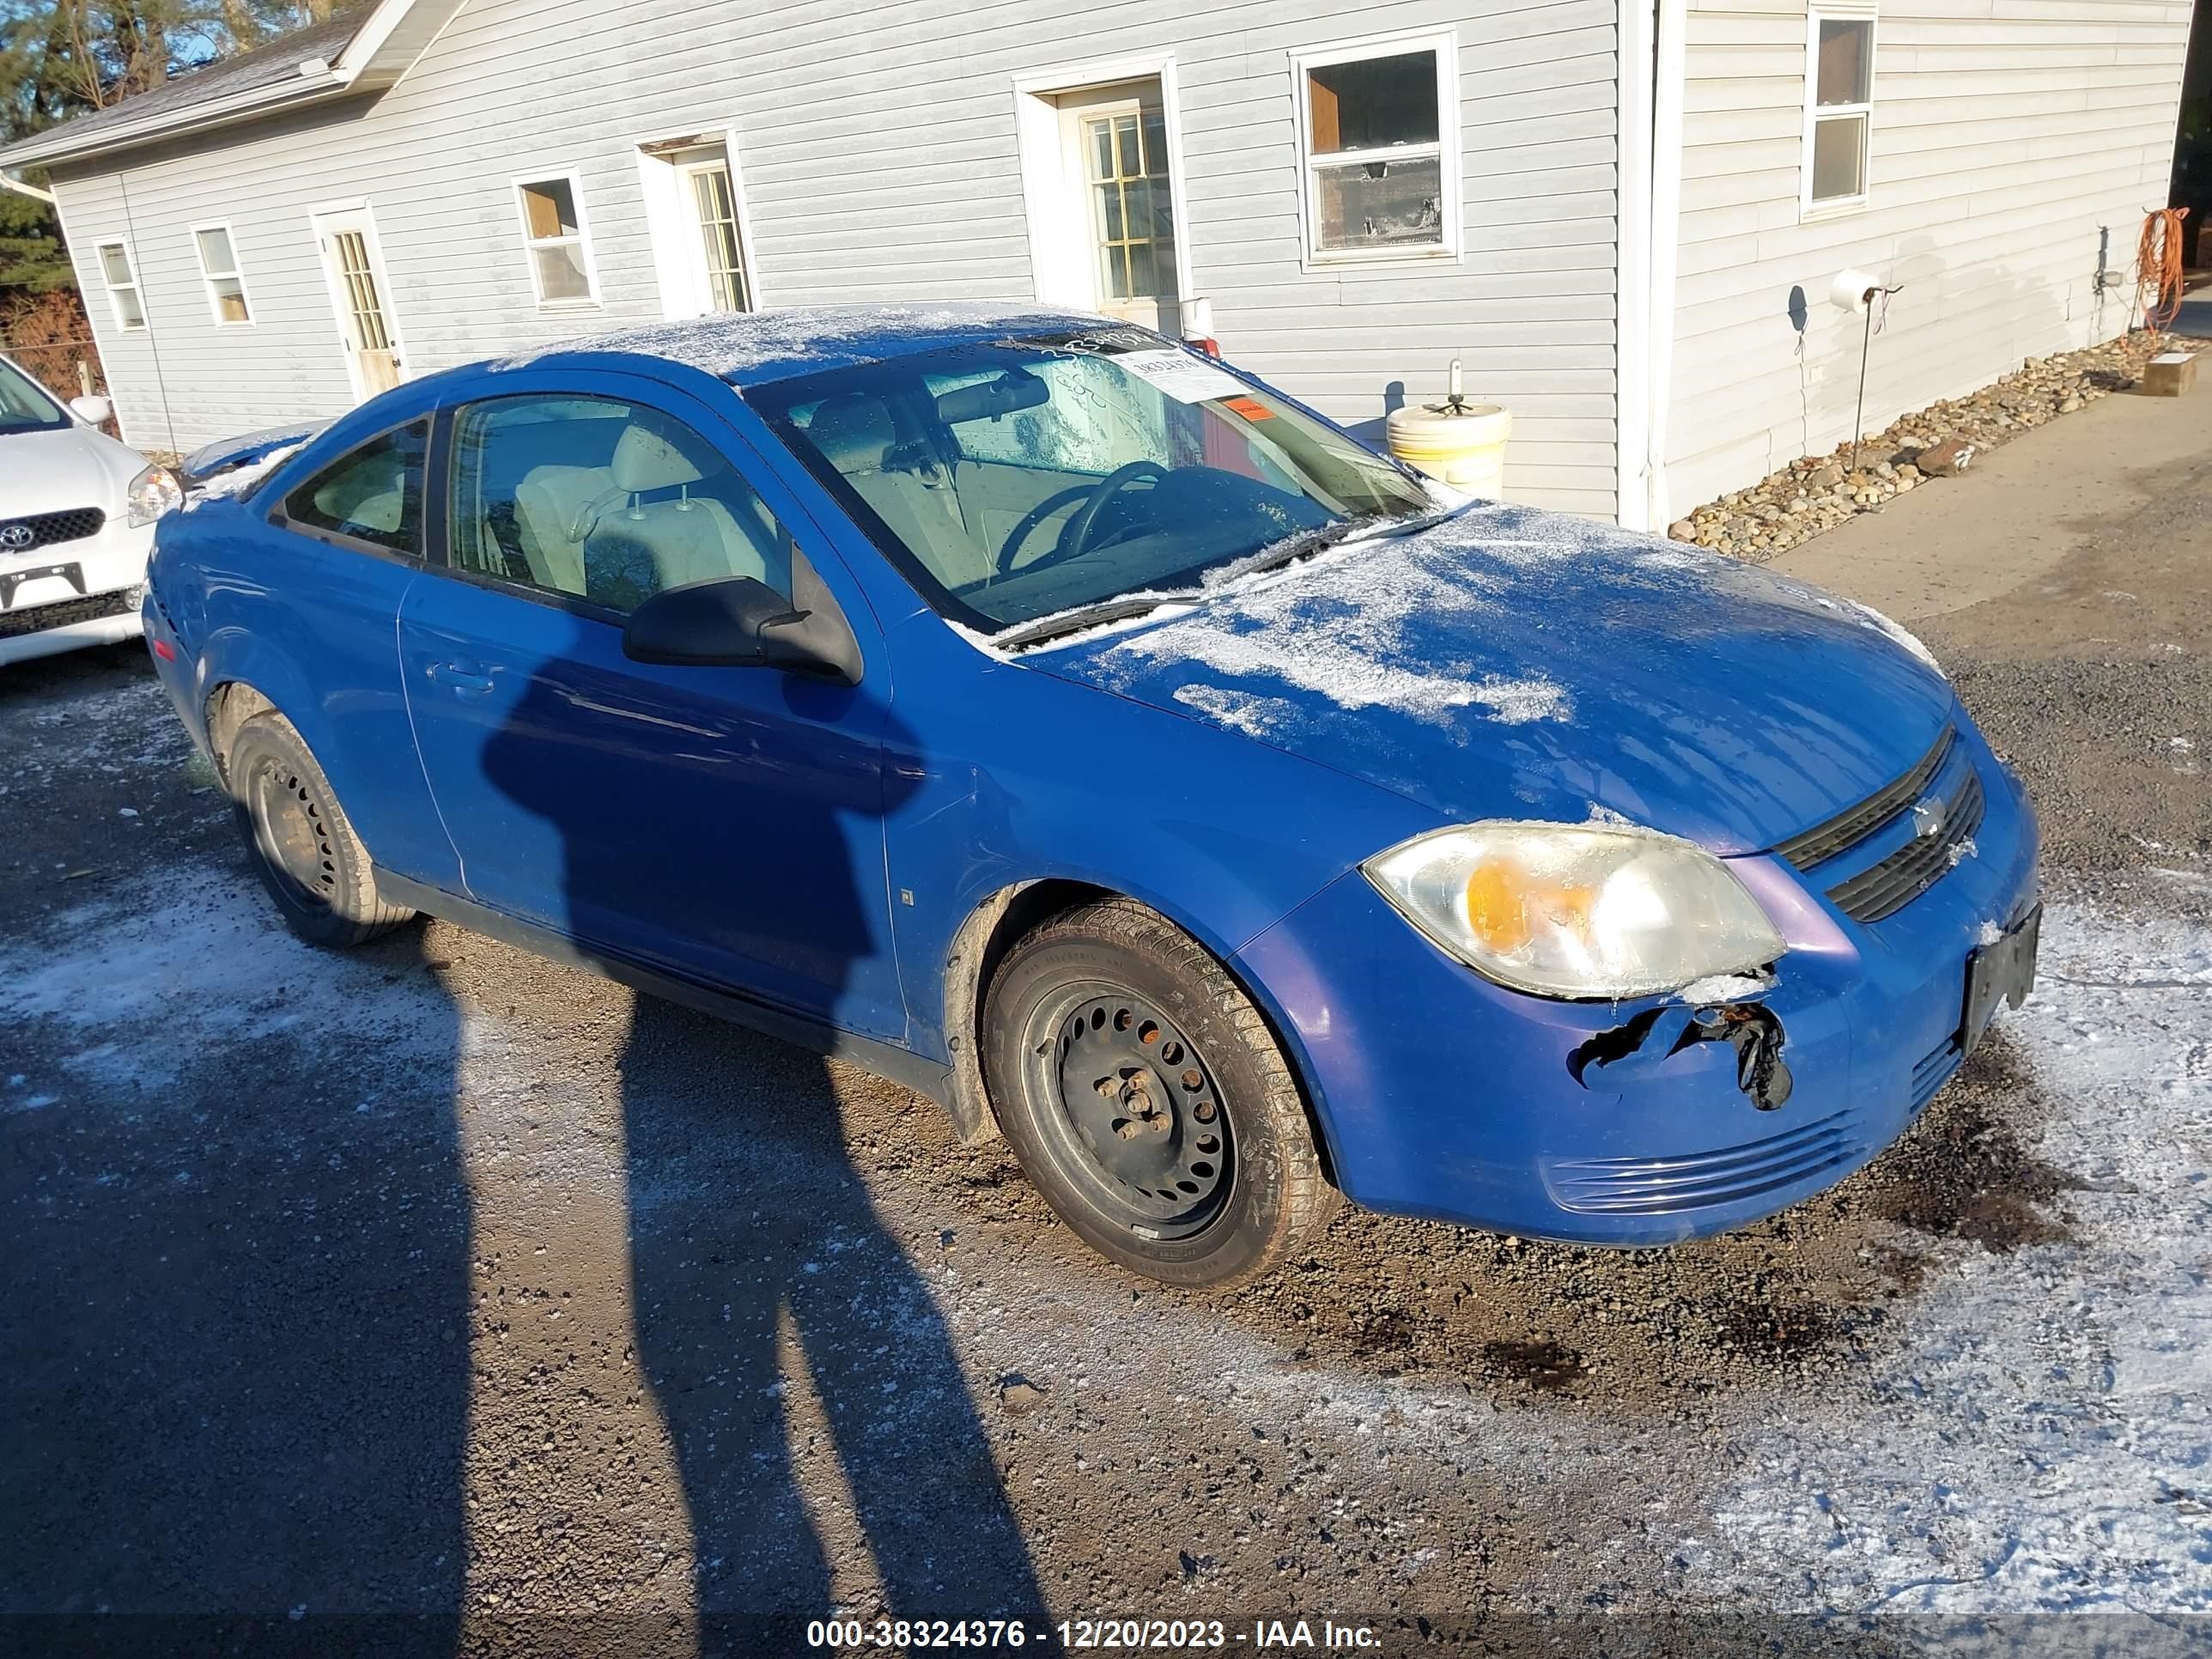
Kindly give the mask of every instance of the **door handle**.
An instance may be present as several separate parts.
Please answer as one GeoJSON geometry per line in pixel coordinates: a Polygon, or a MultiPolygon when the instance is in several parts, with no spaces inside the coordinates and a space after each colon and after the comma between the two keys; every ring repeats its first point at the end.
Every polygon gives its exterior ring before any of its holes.
{"type": "Polygon", "coordinates": [[[432,663],[426,670],[427,676],[433,683],[449,688],[459,698],[471,699],[488,695],[493,689],[493,679],[489,674],[458,663],[432,663]]]}

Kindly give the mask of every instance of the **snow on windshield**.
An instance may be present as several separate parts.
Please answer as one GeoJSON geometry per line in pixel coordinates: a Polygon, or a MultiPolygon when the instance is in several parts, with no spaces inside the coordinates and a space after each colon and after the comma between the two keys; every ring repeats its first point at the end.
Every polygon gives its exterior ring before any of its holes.
{"type": "Polygon", "coordinates": [[[495,361],[494,369],[522,369],[556,354],[580,351],[624,351],[655,356],[723,378],[761,380],[799,374],[882,354],[862,349],[888,338],[993,330],[1019,336],[1104,325],[1097,317],[1038,307],[963,301],[928,306],[811,307],[750,313],[724,313],[678,322],[658,323],[553,343],[495,361]]]}

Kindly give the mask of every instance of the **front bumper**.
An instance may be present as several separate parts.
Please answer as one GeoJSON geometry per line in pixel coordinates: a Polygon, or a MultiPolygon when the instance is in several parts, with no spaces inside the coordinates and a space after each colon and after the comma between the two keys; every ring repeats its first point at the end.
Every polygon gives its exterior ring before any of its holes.
{"type": "Polygon", "coordinates": [[[153,537],[153,526],[129,526],[120,515],[109,519],[96,535],[0,557],[0,587],[9,600],[0,611],[0,665],[137,636],[143,629],[137,591],[143,582],[153,537]]]}
{"type": "Polygon", "coordinates": [[[1738,1085],[1737,1050],[1723,1041],[1672,1047],[1689,1011],[1652,999],[1616,1004],[1548,1001],[1497,987],[1433,948],[1354,870],[1239,951],[1236,963],[1291,1043],[1315,1102],[1341,1189],[1362,1206],[1536,1237],[1627,1248],[1658,1245],[1726,1231],[1772,1213],[1831,1186],[1894,1141],[1958,1066],[1966,962],[1990,923],[2009,927],[2034,904],[2038,829],[2021,787],[1963,720],[1960,737],[1981,777],[1988,806],[1971,854],[1896,914],[1869,926],[1850,921],[1796,870],[1766,854],[1730,861],[1780,927],[1790,946],[1763,1005],[1780,1021],[1794,1090],[1778,1109],[1760,1110],[1738,1085]],[[1589,1057],[1622,1046],[1605,1040],[1656,1010],[1644,1039],[1600,1065],[1589,1057]]]}

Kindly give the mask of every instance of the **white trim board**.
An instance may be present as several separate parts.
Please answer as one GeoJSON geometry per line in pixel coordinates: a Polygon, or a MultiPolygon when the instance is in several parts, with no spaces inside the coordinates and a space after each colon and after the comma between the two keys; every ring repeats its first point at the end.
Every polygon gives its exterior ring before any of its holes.
{"type": "Polygon", "coordinates": [[[1177,292],[1185,316],[1200,296],[1192,275],[1180,102],[1175,58],[1170,53],[1100,60],[1028,71],[1012,76],[1012,90],[1035,296],[1041,302],[1092,310],[1097,307],[1097,276],[1091,267],[1088,224],[1081,219],[1083,202],[1066,189],[1059,96],[1127,82],[1156,80],[1159,86],[1169,159],[1170,200],[1176,227],[1175,258],[1177,292]]]}

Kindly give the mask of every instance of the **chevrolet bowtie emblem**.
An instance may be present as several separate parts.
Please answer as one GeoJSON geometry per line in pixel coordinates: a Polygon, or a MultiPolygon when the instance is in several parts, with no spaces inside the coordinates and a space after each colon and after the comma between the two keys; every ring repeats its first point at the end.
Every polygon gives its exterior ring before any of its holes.
{"type": "Polygon", "coordinates": [[[1929,837],[1941,834],[1948,822],[1948,807],[1941,798],[1930,795],[1919,800],[1912,809],[1912,819],[1915,836],[1923,838],[1929,837]]]}

